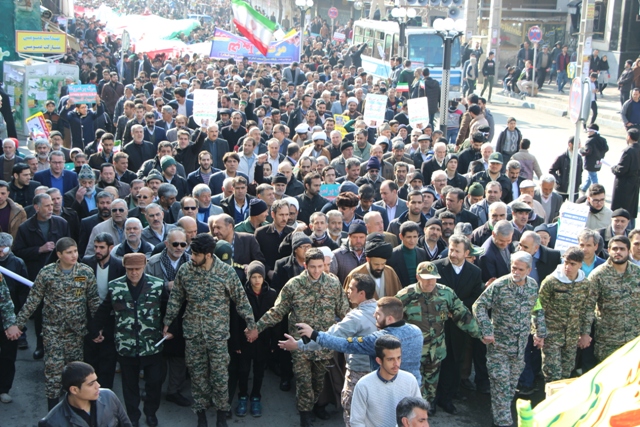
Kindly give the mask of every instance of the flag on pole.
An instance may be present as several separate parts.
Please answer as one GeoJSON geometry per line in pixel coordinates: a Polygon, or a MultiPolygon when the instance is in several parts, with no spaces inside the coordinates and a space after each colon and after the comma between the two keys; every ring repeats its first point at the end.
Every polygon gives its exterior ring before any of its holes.
{"type": "Polygon", "coordinates": [[[245,37],[266,57],[268,49],[274,33],[277,29],[277,25],[251,7],[249,4],[241,0],[231,0],[232,8],[234,17],[233,21],[240,33],[245,37]]]}
{"type": "Polygon", "coordinates": [[[409,92],[409,87],[408,83],[398,83],[396,88],[396,92],[400,93],[403,92],[409,92]]]}

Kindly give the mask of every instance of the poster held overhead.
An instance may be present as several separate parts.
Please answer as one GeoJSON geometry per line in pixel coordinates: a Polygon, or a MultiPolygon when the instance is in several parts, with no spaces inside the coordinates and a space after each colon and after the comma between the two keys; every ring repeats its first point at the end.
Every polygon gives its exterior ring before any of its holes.
{"type": "Polygon", "coordinates": [[[414,98],[407,100],[408,112],[409,123],[412,128],[421,129],[425,127],[429,124],[429,118],[428,97],[421,97],[419,98],[414,98]]]}
{"type": "Polygon", "coordinates": [[[384,122],[387,102],[387,96],[374,94],[369,93],[366,97],[365,102],[365,108],[363,116],[363,119],[368,126],[373,127],[378,127],[384,122]]]}
{"type": "Polygon", "coordinates": [[[196,123],[201,126],[205,124],[211,124],[216,123],[218,106],[218,92],[215,90],[198,89],[193,92],[194,94],[193,118],[196,123]]]}

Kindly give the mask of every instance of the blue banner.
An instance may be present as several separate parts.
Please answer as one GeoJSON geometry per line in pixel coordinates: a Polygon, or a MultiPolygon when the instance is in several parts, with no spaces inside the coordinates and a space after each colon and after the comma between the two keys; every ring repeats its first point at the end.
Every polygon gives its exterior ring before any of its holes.
{"type": "Polygon", "coordinates": [[[237,61],[242,61],[243,57],[247,57],[250,62],[278,64],[288,64],[299,60],[300,41],[299,32],[289,37],[278,42],[272,42],[269,47],[268,53],[266,57],[260,53],[252,43],[247,39],[216,28],[212,42],[210,57],[218,59],[227,59],[232,58],[237,61]]]}

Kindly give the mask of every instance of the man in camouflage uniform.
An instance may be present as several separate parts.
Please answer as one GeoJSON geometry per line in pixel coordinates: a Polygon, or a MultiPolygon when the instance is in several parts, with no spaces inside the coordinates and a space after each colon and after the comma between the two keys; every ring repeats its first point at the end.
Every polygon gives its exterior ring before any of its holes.
{"type": "MultiPolygon", "coordinates": [[[[296,340],[300,338],[296,323],[307,323],[315,330],[327,330],[334,324],[336,317],[343,318],[349,310],[349,303],[340,283],[334,275],[324,273],[324,255],[318,248],[311,248],[305,255],[305,271],[287,282],[280,293],[274,307],[264,314],[257,324],[257,330],[248,335],[249,340],[255,339],[258,333],[275,325],[289,315],[289,332],[296,340]]],[[[332,351],[327,349],[314,351],[293,353],[293,370],[296,377],[296,398],[302,427],[311,426],[311,414],[319,395],[323,388],[325,371],[332,358],[332,351]]]]}
{"type": "Polygon", "coordinates": [[[198,427],[207,427],[206,411],[212,399],[217,409],[217,427],[227,427],[226,414],[230,409],[228,398],[228,373],[229,357],[227,343],[229,338],[230,302],[234,301],[237,312],[246,321],[248,330],[255,330],[255,322],[252,309],[245,292],[233,267],[223,262],[214,255],[216,244],[211,235],[203,233],[197,235],[191,242],[191,260],[180,267],[174,281],[174,285],[171,292],[164,321],[166,334],[169,326],[178,315],[183,304],[186,300],[186,310],[183,319],[183,333],[186,343],[185,354],[186,362],[191,377],[194,402],[192,408],[198,416],[198,427]]]}
{"type": "Polygon", "coordinates": [[[50,264],[41,269],[35,280],[26,302],[16,319],[16,326],[23,329],[27,321],[43,300],[43,341],[45,353],[45,392],[48,399],[49,411],[55,406],[61,393],[61,374],[65,365],[73,361],[83,360],[83,340],[88,331],[87,327],[88,311],[92,316],[96,311],[100,303],[94,272],[87,266],[77,262],[78,254],[76,241],[64,236],[56,242],[56,252],[59,260],[54,264],[50,264]]]}
{"type": "Polygon", "coordinates": [[[481,338],[480,331],[476,320],[451,288],[437,283],[437,279],[441,278],[435,265],[427,261],[419,264],[416,271],[416,277],[418,282],[403,289],[395,296],[402,301],[404,308],[404,318],[410,323],[419,327],[423,334],[423,345],[420,370],[422,378],[421,391],[423,398],[431,403],[431,408],[435,408],[435,399],[439,376],[441,363],[446,356],[446,351],[444,327],[449,315],[458,327],[475,338],[481,338]]]}
{"type": "Polygon", "coordinates": [[[128,416],[134,426],[138,424],[141,413],[139,406],[140,401],[139,378],[140,371],[144,372],[146,397],[144,405],[147,426],[151,427],[159,425],[155,415],[160,405],[163,372],[162,346],[154,346],[163,338],[162,325],[162,317],[168,297],[168,292],[165,288],[163,280],[143,273],[147,262],[145,254],[140,253],[130,253],[123,256],[123,264],[127,275],[108,282],[108,291],[95,316],[91,332],[95,342],[100,342],[104,339],[100,333],[109,320],[110,313],[115,312],[115,325],[114,336],[121,372],[123,395],[128,416]]]}
{"type": "MultiPolygon", "coordinates": [[[[588,325],[594,317],[594,307],[597,307],[595,311],[596,324],[595,329],[596,341],[594,350],[596,358],[601,362],[622,346],[640,335],[640,267],[629,261],[630,240],[625,236],[615,236],[609,241],[608,250],[610,257],[606,262],[595,269],[589,277],[591,284],[587,305],[588,309],[588,325]]],[[[588,330],[584,329],[581,342],[582,347],[589,345],[588,330]]]]}
{"type": "Polygon", "coordinates": [[[546,382],[550,382],[570,378],[575,365],[575,360],[580,336],[582,331],[590,331],[590,324],[586,324],[586,303],[589,292],[589,282],[581,268],[584,258],[584,254],[578,247],[569,247],[563,255],[564,263],[558,266],[554,272],[543,280],[539,292],[540,304],[544,311],[547,330],[547,336],[542,354],[542,369],[546,382]]]}
{"type": "Polygon", "coordinates": [[[21,335],[21,331],[15,325],[16,319],[15,312],[15,308],[10,291],[4,278],[0,274],[0,325],[4,333],[0,330],[0,402],[7,403],[11,402],[11,398],[8,393],[12,385],[15,374],[15,363],[17,347],[16,341],[21,335]]]}
{"type": "Polygon", "coordinates": [[[538,305],[538,286],[535,280],[529,277],[533,260],[531,255],[523,251],[519,251],[511,255],[511,274],[499,278],[489,285],[473,305],[473,310],[481,329],[483,340],[487,346],[487,366],[490,380],[492,411],[495,426],[512,426],[511,405],[519,378],[525,366],[524,353],[530,332],[534,337],[534,345],[539,348],[543,348],[546,329],[543,310],[538,305]],[[492,309],[491,318],[488,311],[492,309]]]}

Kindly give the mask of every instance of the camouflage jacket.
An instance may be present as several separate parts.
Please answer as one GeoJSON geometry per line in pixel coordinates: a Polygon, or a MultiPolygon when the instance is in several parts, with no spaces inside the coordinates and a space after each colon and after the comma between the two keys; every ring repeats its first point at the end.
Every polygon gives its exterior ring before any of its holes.
{"type": "Polygon", "coordinates": [[[220,260],[216,257],[210,271],[194,266],[192,261],[184,264],[179,268],[169,300],[164,321],[165,325],[170,325],[177,316],[184,302],[187,302],[183,323],[183,331],[185,339],[200,337],[211,343],[220,343],[226,345],[226,341],[229,337],[230,301],[234,301],[237,312],[246,322],[249,329],[255,329],[255,322],[252,309],[242,285],[234,269],[220,260]]]}
{"type": "MultiPolygon", "coordinates": [[[[298,323],[307,323],[315,330],[321,331],[329,329],[335,322],[336,318],[343,318],[349,310],[349,304],[345,293],[335,275],[323,273],[316,283],[311,281],[306,270],[299,275],[289,280],[282,289],[276,301],[275,306],[262,316],[257,325],[259,332],[278,323],[289,314],[289,334],[296,339],[301,339],[295,324],[298,323]]],[[[333,350],[324,349],[303,354],[302,356],[314,360],[322,360],[331,358],[333,350]]]]}
{"type": "Polygon", "coordinates": [[[406,321],[419,327],[423,335],[423,344],[422,355],[429,355],[433,362],[444,360],[446,355],[445,334],[445,323],[450,316],[455,324],[462,330],[468,333],[475,338],[481,338],[479,327],[477,322],[473,315],[456,295],[453,289],[438,283],[432,292],[426,293],[421,290],[417,283],[400,290],[396,296],[402,301],[404,308],[404,317],[406,321]]]}
{"type": "Polygon", "coordinates": [[[100,300],[97,289],[96,280],[92,269],[83,263],[76,263],[70,274],[63,273],[59,267],[59,260],[55,264],[48,264],[40,270],[29,293],[27,300],[17,317],[16,325],[22,329],[29,318],[44,299],[43,314],[43,325],[77,332],[83,335],[87,333],[88,308],[92,316],[100,304],[100,300]]]}
{"type": "MultiPolygon", "coordinates": [[[[15,309],[10,293],[9,289],[4,278],[0,274],[0,325],[4,331],[16,323],[15,309]]],[[[4,333],[1,330],[0,333],[4,333]]]]}
{"type": "Polygon", "coordinates": [[[548,339],[561,339],[567,334],[572,336],[577,341],[580,334],[590,334],[591,328],[591,322],[587,320],[587,299],[589,294],[590,284],[583,271],[579,269],[577,280],[571,281],[563,272],[563,266],[559,265],[555,271],[543,280],[539,292],[539,299],[544,312],[548,335],[548,339]]]}
{"type": "Polygon", "coordinates": [[[595,313],[596,323],[596,335],[599,342],[614,345],[623,345],[640,335],[640,268],[628,261],[626,271],[621,275],[616,272],[610,259],[590,273],[589,279],[591,283],[588,301],[588,321],[592,320],[595,313]]]}
{"type": "Polygon", "coordinates": [[[144,274],[137,286],[141,287],[140,294],[137,301],[133,300],[126,275],[109,282],[107,295],[97,311],[92,328],[92,335],[103,328],[108,321],[111,311],[115,312],[115,343],[118,354],[125,357],[151,356],[162,351],[162,345],[155,348],[155,344],[163,338],[163,329],[162,320],[168,297],[163,280],[150,275],[144,274]]]}
{"type": "Polygon", "coordinates": [[[541,338],[545,338],[547,334],[544,316],[544,311],[536,306],[538,298],[538,285],[534,279],[527,277],[525,285],[519,286],[511,280],[511,275],[507,275],[496,280],[483,292],[473,305],[473,312],[477,319],[483,336],[495,336],[494,350],[514,356],[523,357],[529,334],[533,334],[541,338]],[[487,312],[492,309],[491,318],[487,312]]]}

